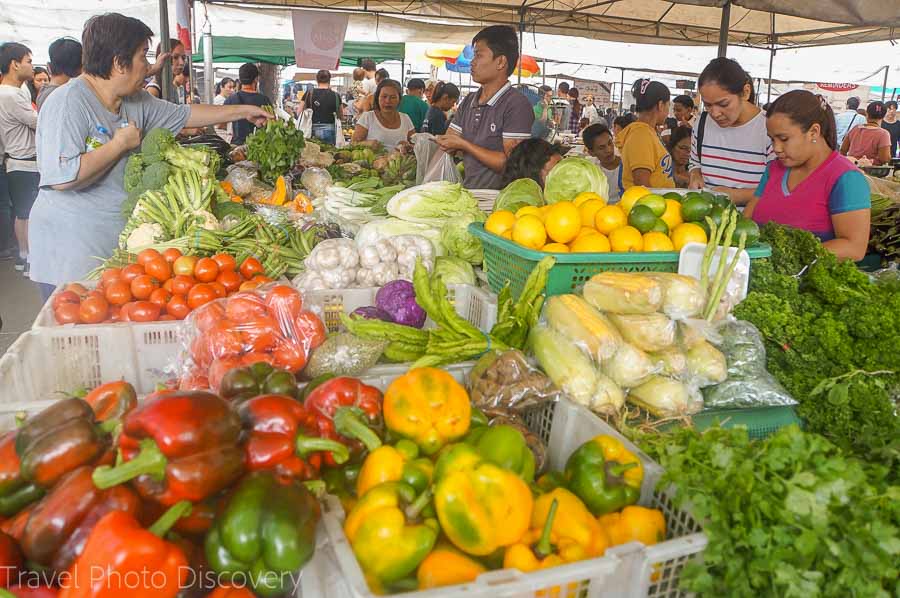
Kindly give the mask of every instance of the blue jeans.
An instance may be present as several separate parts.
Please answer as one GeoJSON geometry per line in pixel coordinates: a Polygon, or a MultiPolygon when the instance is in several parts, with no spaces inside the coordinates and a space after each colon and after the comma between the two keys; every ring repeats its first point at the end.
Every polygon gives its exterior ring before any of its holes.
{"type": "Polygon", "coordinates": [[[325,143],[333,146],[336,142],[336,130],[334,124],[312,124],[312,136],[320,140],[325,143]]]}
{"type": "Polygon", "coordinates": [[[4,165],[2,163],[2,156],[0,156],[0,252],[16,245],[13,229],[13,211],[7,176],[4,165]]]}

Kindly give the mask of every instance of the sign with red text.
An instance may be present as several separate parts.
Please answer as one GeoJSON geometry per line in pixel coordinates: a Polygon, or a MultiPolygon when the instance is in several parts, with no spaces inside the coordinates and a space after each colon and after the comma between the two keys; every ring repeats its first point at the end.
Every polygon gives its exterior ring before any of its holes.
{"type": "Polygon", "coordinates": [[[344,44],[345,36],[349,20],[349,13],[340,13],[313,11],[304,11],[294,10],[292,14],[295,56],[297,66],[303,68],[332,70],[337,68],[344,44]]]}
{"type": "Polygon", "coordinates": [[[816,83],[817,87],[822,90],[836,92],[851,91],[856,89],[860,86],[856,84],[846,83],[816,83]]]}

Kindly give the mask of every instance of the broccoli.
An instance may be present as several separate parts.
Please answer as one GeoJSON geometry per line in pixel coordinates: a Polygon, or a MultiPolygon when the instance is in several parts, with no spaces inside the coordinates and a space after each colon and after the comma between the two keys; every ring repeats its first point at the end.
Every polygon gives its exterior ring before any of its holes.
{"type": "Polygon", "coordinates": [[[147,167],[143,174],[142,183],[144,189],[155,190],[163,188],[167,182],[172,171],[171,167],[165,162],[154,162],[147,167]]]}
{"type": "Polygon", "coordinates": [[[141,154],[132,154],[126,163],[124,179],[124,187],[126,192],[130,193],[141,186],[142,182],[143,171],[145,164],[141,154]]]}
{"type": "Polygon", "coordinates": [[[169,130],[162,128],[154,128],[147,133],[144,137],[141,144],[141,153],[146,164],[150,164],[166,160],[166,152],[177,145],[175,137],[169,130]]]}

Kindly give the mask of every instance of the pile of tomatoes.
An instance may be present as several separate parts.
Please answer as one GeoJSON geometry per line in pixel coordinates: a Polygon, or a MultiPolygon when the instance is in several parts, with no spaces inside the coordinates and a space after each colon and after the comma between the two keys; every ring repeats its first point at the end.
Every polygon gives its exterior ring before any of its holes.
{"type": "Polygon", "coordinates": [[[146,322],[183,319],[192,311],[218,298],[223,298],[239,291],[251,290],[272,281],[265,276],[262,264],[255,258],[248,258],[238,266],[233,256],[223,253],[210,257],[188,256],[173,248],[161,253],[154,249],[145,249],[137,255],[137,262],[121,268],[110,268],[102,272],[97,289],[89,290],[79,283],[71,283],[52,297],[52,309],[58,324],[92,324],[122,322],[146,322]]]}
{"type": "Polygon", "coordinates": [[[233,369],[262,362],[297,374],[304,369],[311,351],[323,343],[328,333],[324,324],[314,312],[304,308],[302,296],[295,288],[285,285],[271,285],[255,291],[243,291],[221,300],[211,302],[195,310],[186,321],[189,339],[189,359],[182,369],[185,373],[179,386],[184,389],[203,388],[217,389],[224,374],[233,369]]]}

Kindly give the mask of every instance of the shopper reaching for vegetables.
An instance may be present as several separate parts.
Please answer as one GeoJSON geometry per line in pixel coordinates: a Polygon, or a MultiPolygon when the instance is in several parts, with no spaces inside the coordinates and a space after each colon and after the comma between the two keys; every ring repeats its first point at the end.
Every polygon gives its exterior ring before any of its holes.
{"type": "Polygon", "coordinates": [[[92,17],[86,24],[83,35],[84,73],[59,90],[43,106],[37,140],[42,186],[31,214],[30,226],[32,279],[40,284],[46,298],[54,287],[69,280],[80,280],[94,267],[93,256],[106,256],[112,253],[124,224],[119,207],[126,197],[123,185],[125,164],[130,153],[141,144],[142,132],[160,127],[176,133],[185,127],[200,127],[215,123],[243,119],[262,123],[272,116],[256,106],[175,105],[154,98],[141,89],[149,68],[146,55],[153,32],[139,20],[114,13],[92,17]]]}

